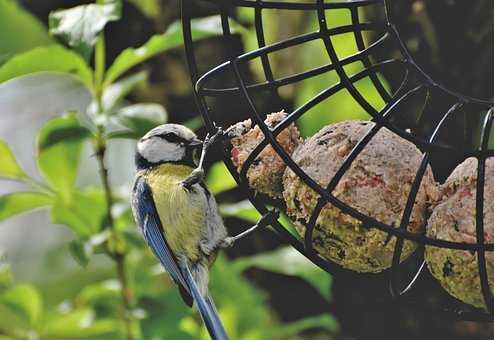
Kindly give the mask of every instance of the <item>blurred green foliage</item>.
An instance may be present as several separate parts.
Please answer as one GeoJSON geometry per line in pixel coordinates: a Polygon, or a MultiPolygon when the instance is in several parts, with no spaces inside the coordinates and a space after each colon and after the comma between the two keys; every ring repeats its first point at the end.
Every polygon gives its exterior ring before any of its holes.
{"type": "MultiPolygon", "coordinates": [[[[0,25],[12,25],[17,17],[24,32],[11,29],[9,40],[0,35],[5,61],[0,67],[0,87],[8,99],[12,81],[22,87],[27,79],[71,79],[90,94],[91,102],[84,112],[63,112],[43,125],[36,138],[37,155],[36,160],[41,179],[28,175],[17,162],[8,145],[0,141],[0,178],[22,182],[29,189],[0,196],[0,221],[38,209],[48,209],[53,223],[62,225],[72,231],[74,238],[60,256],[71,255],[82,268],[75,272],[64,273],[46,282],[18,283],[11,273],[11,267],[0,258],[0,339],[208,339],[207,334],[195,312],[184,306],[173,284],[163,272],[137,232],[126,195],[122,195],[108,182],[107,143],[112,138],[138,139],[147,130],[168,120],[167,111],[159,103],[129,103],[126,97],[149,79],[146,72],[131,73],[134,67],[155,56],[182,45],[182,32],[178,23],[172,24],[166,32],[153,36],[142,47],[125,49],[107,69],[105,62],[105,42],[103,33],[106,23],[120,19],[120,1],[104,1],[51,12],[49,34],[36,20],[12,1],[0,0],[0,19],[8,15],[9,20],[0,20],[0,25]],[[78,187],[75,182],[81,169],[81,151],[91,145],[97,159],[102,183],[101,187],[78,187]],[[104,256],[116,269],[94,268],[91,264],[95,256],[104,256]]],[[[310,317],[290,323],[282,323],[266,303],[266,294],[243,276],[246,270],[253,267],[284,275],[301,277],[321,293],[321,298],[329,300],[331,278],[291,248],[282,249],[248,258],[229,260],[221,255],[212,270],[211,287],[222,319],[232,339],[289,339],[308,329],[317,328],[336,332],[338,325],[330,315],[310,317]]],[[[236,186],[223,164],[215,164],[209,174],[208,184],[215,194],[225,193],[236,186]]],[[[246,201],[220,205],[223,215],[255,222],[260,216],[246,201]]],[[[218,18],[197,19],[193,27],[195,39],[203,39],[217,35],[221,31],[218,18]]],[[[149,14],[158,8],[154,1],[140,4],[141,10],[149,14]]],[[[295,236],[294,228],[285,217],[284,223],[295,236]]],[[[62,92],[53,94],[54,98],[66,95],[62,92]]]]}
{"type": "Polygon", "coordinates": [[[24,52],[36,47],[51,44],[54,42],[48,33],[39,21],[29,13],[25,11],[13,0],[2,0],[0,3],[0,42],[0,63],[11,57],[15,54],[24,52]]]}

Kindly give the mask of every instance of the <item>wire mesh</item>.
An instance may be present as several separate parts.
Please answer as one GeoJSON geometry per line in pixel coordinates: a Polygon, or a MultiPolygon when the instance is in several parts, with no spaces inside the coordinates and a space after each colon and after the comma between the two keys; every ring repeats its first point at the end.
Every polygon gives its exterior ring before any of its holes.
{"type": "MultiPolygon", "coordinates": [[[[488,101],[468,97],[450,90],[432,79],[417,64],[400,37],[398,30],[393,22],[390,1],[380,0],[315,1],[221,0],[201,0],[214,8],[221,18],[222,38],[227,49],[228,60],[201,74],[192,32],[193,9],[196,1],[182,0],[182,13],[185,48],[191,79],[195,87],[195,98],[208,130],[212,132],[223,123],[215,118],[215,111],[207,103],[207,98],[221,98],[231,96],[241,96],[247,105],[254,122],[260,129],[266,138],[250,153],[239,174],[225,151],[225,163],[237,182],[249,191],[251,203],[263,214],[267,211],[267,201],[248,189],[247,171],[259,154],[267,145],[271,145],[282,160],[306,185],[317,193],[319,197],[317,204],[310,217],[303,241],[290,234],[279,222],[272,226],[285,240],[321,268],[331,273],[361,276],[365,274],[355,274],[318,255],[313,246],[313,237],[316,221],[325,205],[331,204],[350,216],[361,221],[363,227],[380,229],[396,240],[391,268],[384,273],[389,277],[389,289],[392,296],[398,298],[411,290],[424,271],[423,249],[427,246],[476,252],[482,293],[488,312],[460,307],[452,312],[464,319],[483,321],[494,321],[494,302],[487,274],[485,252],[494,251],[494,244],[485,243],[484,230],[484,206],[485,160],[494,154],[494,150],[489,149],[489,139],[494,117],[494,104],[488,101]],[[424,153],[415,177],[398,227],[385,224],[361,212],[338,199],[333,193],[338,184],[357,157],[382,128],[386,128],[413,143],[424,153]],[[317,105],[342,90],[346,90],[360,107],[371,116],[375,124],[345,158],[343,164],[326,187],[322,187],[293,160],[276,139],[281,132],[317,105]],[[476,195],[476,243],[463,243],[432,238],[407,231],[416,197],[432,156],[442,152],[454,152],[460,161],[472,156],[478,159],[476,195]],[[339,80],[316,95],[304,104],[289,113],[285,119],[272,128],[268,127],[264,121],[264,113],[258,106],[255,99],[255,93],[266,91],[276,98],[280,88],[316,77],[334,71],[339,80]],[[270,54],[313,41],[322,41],[329,63],[297,73],[277,77],[270,60],[270,54]],[[313,13],[317,16],[318,28],[314,31],[293,36],[283,40],[268,44],[265,34],[263,12],[272,9],[313,13]],[[422,115],[417,125],[430,125],[431,133],[426,136],[414,134],[395,122],[400,106],[419,94],[425,94],[424,108],[432,96],[446,98],[452,104],[435,119],[422,115]],[[442,141],[440,136],[450,128],[451,121],[464,114],[467,107],[481,113],[484,118],[480,127],[481,140],[477,149],[460,148],[442,141]],[[232,48],[234,36],[229,18],[230,8],[250,8],[254,13],[254,24],[258,49],[239,54],[232,48]],[[400,260],[405,239],[421,245],[417,251],[419,261],[412,272],[405,279],[400,269],[400,260]],[[331,37],[349,33],[353,34],[358,51],[351,55],[339,58],[331,37]],[[380,110],[376,109],[357,88],[356,82],[368,77],[385,104],[380,110]],[[378,75],[385,68],[392,65],[403,70],[403,79],[392,94],[378,75]],[[253,82],[246,79],[240,67],[258,58],[266,81],[253,82]],[[351,24],[335,27],[329,27],[327,13],[332,10],[346,10],[350,12],[351,24]],[[383,12],[383,22],[361,22],[358,10],[368,6],[379,6],[383,12]],[[375,52],[391,45],[399,51],[399,55],[376,62],[372,57],[375,52]],[[225,87],[211,86],[215,79],[226,72],[232,72],[234,84],[225,87]],[[354,74],[348,74],[344,67],[356,62],[363,63],[363,69],[354,74]],[[373,42],[367,44],[363,33],[368,31],[382,34],[373,42]]],[[[463,125],[465,134],[469,134],[467,126],[463,125]]]]}

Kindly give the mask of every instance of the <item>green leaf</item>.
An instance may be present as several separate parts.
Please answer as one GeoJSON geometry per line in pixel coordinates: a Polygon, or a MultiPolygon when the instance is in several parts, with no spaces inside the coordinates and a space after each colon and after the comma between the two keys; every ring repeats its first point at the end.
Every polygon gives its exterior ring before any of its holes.
{"type": "Polygon", "coordinates": [[[37,139],[38,159],[38,166],[43,176],[54,188],[58,189],[59,193],[63,200],[69,201],[74,187],[79,165],[79,160],[83,141],[91,135],[91,132],[80,124],[75,114],[72,113],[65,116],[56,118],[49,121],[43,126],[39,132],[37,139]]]}
{"type": "Polygon", "coordinates": [[[142,71],[130,76],[123,79],[117,82],[106,88],[103,94],[102,100],[104,112],[107,113],[112,114],[119,104],[121,104],[122,100],[128,95],[137,87],[146,83],[148,78],[148,72],[142,71]]]}
{"type": "Polygon", "coordinates": [[[241,268],[235,265],[235,261],[231,262],[226,260],[225,256],[219,256],[211,270],[211,293],[218,305],[219,313],[222,320],[231,339],[248,339],[250,333],[254,331],[258,336],[251,338],[258,339],[270,339],[264,334],[271,321],[269,310],[265,304],[266,297],[264,293],[241,274],[241,268]]]}
{"type": "Polygon", "coordinates": [[[282,213],[281,212],[279,221],[282,226],[293,236],[298,239],[302,241],[302,238],[300,234],[297,230],[293,222],[286,214],[282,213]]]}
{"type": "Polygon", "coordinates": [[[77,54],[59,45],[50,45],[52,46],[39,47],[24,53],[16,55],[0,67],[0,83],[4,82],[13,78],[32,73],[46,71],[68,73],[73,75],[84,83],[86,87],[91,88],[93,83],[92,78],[92,72],[83,59],[77,54]]]}
{"type": "Polygon", "coordinates": [[[200,116],[196,116],[182,123],[185,126],[194,131],[198,130],[203,127],[204,123],[203,118],[200,116]]]}
{"type": "Polygon", "coordinates": [[[90,307],[78,309],[67,314],[55,317],[46,324],[43,333],[43,338],[51,339],[56,338],[69,338],[74,339],[92,337],[103,335],[117,331],[118,327],[118,322],[113,319],[96,319],[96,314],[90,307]]]}
{"type": "Polygon", "coordinates": [[[25,213],[34,209],[40,208],[48,206],[53,203],[53,198],[46,194],[34,192],[16,192],[0,196],[0,222],[19,214],[25,213]]]}
{"type": "MultiPolygon", "coordinates": [[[[133,215],[132,210],[129,206],[125,206],[127,207],[121,209],[114,217],[115,230],[116,230],[120,232],[128,231],[128,230],[130,226],[134,227],[135,223],[133,215]]],[[[132,231],[134,230],[133,228],[132,231]]]]}
{"type": "Polygon", "coordinates": [[[216,195],[234,188],[238,185],[227,169],[223,162],[217,162],[209,169],[206,181],[209,189],[212,193],[216,195]]]}
{"type": "MultiPolygon", "coordinates": [[[[89,239],[79,239],[71,241],[68,246],[70,253],[76,262],[84,268],[89,264],[91,256],[98,250],[97,247],[99,247],[107,241],[110,235],[110,233],[106,230],[100,233],[92,235],[89,239]]],[[[99,202],[102,204],[98,207],[101,211],[100,212],[101,215],[100,218],[103,218],[104,214],[103,207],[104,202],[99,202]]],[[[88,223],[96,223],[95,229],[99,227],[97,224],[101,225],[101,221],[96,221],[88,223]]]]}
{"type": "Polygon", "coordinates": [[[27,51],[33,48],[54,43],[52,39],[45,28],[38,19],[25,10],[15,1],[8,1],[2,0],[0,3],[0,59],[4,60],[10,56],[27,51]]]}
{"type": "Polygon", "coordinates": [[[0,315],[2,316],[0,319],[0,330],[23,329],[30,329],[32,326],[23,313],[14,308],[13,308],[1,302],[1,293],[0,296],[0,315]]]}
{"type": "Polygon", "coordinates": [[[107,303],[111,299],[120,298],[121,286],[118,280],[114,279],[100,282],[86,286],[78,295],[75,301],[77,305],[90,305],[103,302],[107,303]]]}
{"type": "Polygon", "coordinates": [[[0,295],[0,303],[6,306],[9,310],[33,325],[40,319],[42,312],[42,298],[36,289],[32,285],[18,285],[5,291],[4,293],[0,295]]]}
{"type": "Polygon", "coordinates": [[[27,176],[20,166],[18,164],[12,152],[6,143],[0,140],[0,178],[4,178],[20,180],[25,179],[27,176]]]}
{"type": "Polygon", "coordinates": [[[119,131],[114,131],[108,134],[108,138],[111,139],[137,139],[141,137],[132,131],[128,130],[121,130],[119,131]]]}
{"type": "Polygon", "coordinates": [[[150,316],[141,322],[143,332],[143,339],[166,339],[189,340],[204,339],[199,337],[188,334],[183,328],[183,321],[191,313],[185,308],[183,308],[183,303],[180,299],[180,296],[170,289],[166,289],[160,296],[153,299],[154,303],[148,304],[146,308],[150,316]],[[163,312],[165,308],[167,312],[165,318],[163,312]]]}
{"type": "Polygon", "coordinates": [[[92,236],[102,229],[106,220],[106,204],[103,192],[99,190],[89,190],[83,192],[75,191],[70,202],[60,199],[56,201],[51,211],[51,218],[54,223],[65,225],[80,237],[88,237],[92,236]]]}
{"type": "MultiPolygon", "coordinates": [[[[94,99],[87,111],[88,114],[96,125],[107,126],[112,121],[108,118],[115,114],[121,107],[125,97],[133,91],[137,87],[146,84],[148,77],[148,73],[144,71],[138,73],[125,78],[111,85],[104,90],[102,98],[102,110],[104,115],[97,111],[99,110],[98,104],[94,99]]],[[[114,138],[112,134],[116,132],[110,133],[110,138],[114,138]]]]}
{"type": "MultiPolygon", "coordinates": [[[[181,24],[180,22],[174,22],[165,33],[151,37],[144,45],[138,48],[127,48],[117,57],[107,72],[104,83],[104,87],[108,86],[130,69],[135,66],[165,51],[181,46],[183,43],[183,38],[181,24]]],[[[194,20],[192,30],[194,40],[198,40],[203,39],[221,34],[221,24],[217,15],[213,17],[204,18],[194,20]]]]}
{"type": "Polygon", "coordinates": [[[90,261],[90,258],[93,253],[93,250],[91,244],[82,240],[72,240],[68,246],[69,252],[74,259],[81,267],[86,268],[90,261]]]}
{"type": "Polygon", "coordinates": [[[220,204],[219,208],[221,215],[225,217],[233,217],[241,219],[248,221],[252,223],[256,223],[261,216],[258,211],[254,208],[250,202],[246,200],[235,203],[229,204],[220,204]]]}
{"type": "Polygon", "coordinates": [[[319,293],[329,301],[331,297],[330,293],[331,281],[331,276],[315,265],[292,247],[286,247],[247,258],[242,258],[236,261],[236,265],[243,269],[254,267],[285,275],[299,277],[305,280],[320,292],[319,293]]]}
{"type": "Polygon", "coordinates": [[[157,126],[166,122],[167,118],[167,113],[163,106],[159,104],[148,104],[137,104],[125,107],[119,110],[116,115],[118,123],[130,130],[135,138],[140,138],[145,135],[148,131],[157,126]]]}
{"type": "Polygon", "coordinates": [[[121,3],[118,1],[107,2],[100,4],[81,5],[73,8],[51,12],[49,18],[50,33],[59,37],[69,45],[76,50],[88,61],[91,54],[99,33],[103,30],[107,23],[113,21],[117,21],[121,16],[121,3]]]}
{"type": "Polygon", "coordinates": [[[160,15],[162,12],[162,8],[160,0],[127,0],[130,2],[135,6],[144,14],[150,18],[155,19],[159,19],[160,15]]]}

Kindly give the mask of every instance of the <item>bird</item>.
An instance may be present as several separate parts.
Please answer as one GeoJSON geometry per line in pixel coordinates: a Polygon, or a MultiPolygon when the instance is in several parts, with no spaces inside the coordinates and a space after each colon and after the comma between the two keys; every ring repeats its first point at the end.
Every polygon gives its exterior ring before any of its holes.
{"type": "Polygon", "coordinates": [[[177,286],[184,301],[189,307],[195,304],[210,335],[213,340],[224,340],[228,338],[208,289],[209,271],[220,249],[230,247],[237,241],[260,227],[268,225],[274,218],[279,218],[279,213],[273,210],[263,215],[257,224],[236,236],[229,237],[218,210],[216,201],[204,182],[205,174],[203,166],[206,155],[211,146],[225,135],[220,128],[213,136],[207,135],[203,143],[188,127],[176,124],[163,124],[149,131],[137,143],[135,162],[137,170],[133,186],[131,204],[135,220],[145,240],[177,286]]]}

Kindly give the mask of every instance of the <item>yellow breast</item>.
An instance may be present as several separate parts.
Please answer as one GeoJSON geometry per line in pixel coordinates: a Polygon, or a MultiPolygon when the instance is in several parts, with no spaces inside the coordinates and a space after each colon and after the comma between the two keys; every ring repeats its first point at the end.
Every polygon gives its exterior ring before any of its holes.
{"type": "Polygon", "coordinates": [[[181,182],[189,176],[193,169],[187,166],[171,164],[164,164],[146,173],[146,180],[152,191],[154,201],[161,221],[163,226],[166,239],[173,252],[177,255],[182,254],[194,261],[199,259],[199,242],[201,238],[201,231],[204,224],[205,214],[205,206],[206,202],[202,192],[194,191],[187,191],[181,186],[181,182]]]}

